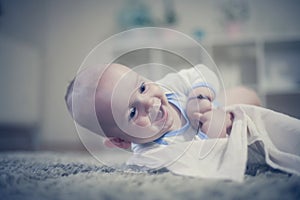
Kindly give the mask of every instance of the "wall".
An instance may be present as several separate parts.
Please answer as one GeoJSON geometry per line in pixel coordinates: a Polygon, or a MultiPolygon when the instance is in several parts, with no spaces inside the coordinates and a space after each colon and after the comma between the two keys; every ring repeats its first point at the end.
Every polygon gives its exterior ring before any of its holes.
{"type": "Polygon", "coordinates": [[[32,0],[24,1],[0,1],[1,8],[0,25],[0,116],[0,150],[15,149],[31,149],[36,147],[37,135],[39,135],[42,121],[42,95],[41,91],[43,83],[41,78],[41,68],[43,54],[42,50],[43,46],[41,42],[43,38],[43,30],[42,26],[45,18],[43,6],[37,1],[32,0]]]}
{"type": "Polygon", "coordinates": [[[63,1],[51,1],[47,2],[47,19],[46,23],[47,31],[44,42],[45,50],[45,59],[44,78],[45,84],[44,90],[45,100],[44,98],[42,139],[45,146],[42,148],[63,148],[69,145],[76,144],[80,144],[73,122],[65,106],[64,97],[68,83],[75,75],[82,61],[92,48],[104,39],[114,33],[115,25],[114,13],[117,13],[119,1],[83,1],[65,0],[63,1]]]}
{"type": "MultiPolygon", "coordinates": [[[[296,0],[289,0],[285,1],[277,0],[253,0],[245,1],[241,0],[241,2],[248,2],[249,14],[241,33],[243,37],[254,34],[256,35],[273,33],[271,34],[299,33],[300,28],[300,24],[298,21],[300,14],[298,11],[300,7],[300,2],[296,0]]],[[[206,36],[214,35],[215,36],[226,36],[226,30],[223,26],[224,22],[224,15],[220,11],[220,3],[229,2],[240,2],[238,0],[215,0],[209,1],[201,0],[203,1],[194,0],[184,1],[176,0],[175,3],[178,15],[179,23],[174,28],[182,31],[188,34],[193,34],[193,31],[200,28],[206,32],[206,36]]]]}
{"type": "Polygon", "coordinates": [[[39,98],[40,68],[41,61],[38,49],[34,46],[4,35],[0,35],[0,64],[1,68],[0,81],[1,101],[0,108],[0,119],[1,123],[35,124],[39,123],[39,105],[39,98]]]}

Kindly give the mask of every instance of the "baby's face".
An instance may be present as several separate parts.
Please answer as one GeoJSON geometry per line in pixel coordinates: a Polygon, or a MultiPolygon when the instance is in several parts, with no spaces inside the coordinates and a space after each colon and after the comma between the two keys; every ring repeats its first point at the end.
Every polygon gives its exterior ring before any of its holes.
{"type": "Polygon", "coordinates": [[[159,85],[156,84],[139,75],[135,72],[121,65],[111,65],[105,72],[101,78],[96,96],[96,110],[102,117],[100,118],[101,126],[108,126],[106,130],[109,130],[110,133],[105,132],[109,136],[118,137],[125,140],[137,143],[144,143],[152,141],[158,138],[168,131],[172,130],[174,126],[174,118],[171,110],[171,106],[167,100],[164,92],[159,85]]]}

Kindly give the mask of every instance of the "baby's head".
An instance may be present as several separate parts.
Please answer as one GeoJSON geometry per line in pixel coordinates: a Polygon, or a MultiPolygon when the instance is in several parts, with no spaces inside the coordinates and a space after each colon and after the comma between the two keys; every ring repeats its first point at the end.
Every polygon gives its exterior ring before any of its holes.
{"type": "MultiPolygon", "coordinates": [[[[166,98],[164,91],[160,86],[154,83],[125,66],[118,64],[111,64],[106,68],[98,82],[94,96],[89,98],[95,98],[85,102],[90,103],[94,102],[94,109],[96,112],[97,119],[103,131],[108,138],[114,138],[114,142],[122,142],[146,143],[154,140],[158,138],[168,131],[172,130],[174,127],[174,121],[172,109],[166,98]]],[[[67,91],[66,100],[69,110],[72,114],[72,87],[74,87],[74,81],[72,82],[67,91]]],[[[78,83],[86,86],[76,91],[80,93],[85,93],[90,88],[85,83],[90,81],[87,79],[82,83],[78,83]]],[[[82,120],[82,123],[75,119],[79,124],[97,133],[93,128],[89,126],[88,120],[82,120]]],[[[87,114],[85,110],[81,108],[83,115],[87,114]]]]}

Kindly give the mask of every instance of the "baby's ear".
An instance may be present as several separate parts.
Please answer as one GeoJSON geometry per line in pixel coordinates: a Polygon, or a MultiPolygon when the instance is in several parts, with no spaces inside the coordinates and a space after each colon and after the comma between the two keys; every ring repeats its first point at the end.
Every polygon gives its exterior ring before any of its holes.
{"type": "Polygon", "coordinates": [[[108,137],[110,138],[105,138],[104,141],[105,146],[112,148],[118,147],[120,148],[127,149],[131,147],[131,142],[118,138],[114,137],[108,137]]]}

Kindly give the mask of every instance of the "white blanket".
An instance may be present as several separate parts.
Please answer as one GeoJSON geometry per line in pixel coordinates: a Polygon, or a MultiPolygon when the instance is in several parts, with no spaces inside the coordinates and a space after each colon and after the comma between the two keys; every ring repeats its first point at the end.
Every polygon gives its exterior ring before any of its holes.
{"type": "Polygon", "coordinates": [[[233,112],[235,117],[230,137],[219,139],[197,140],[187,143],[179,143],[171,145],[158,147],[139,154],[135,154],[128,160],[127,164],[141,166],[149,168],[158,168],[165,167],[175,174],[196,177],[226,179],[237,181],[243,181],[246,166],[247,162],[264,162],[270,165],[271,167],[295,174],[300,175],[300,120],[288,116],[265,108],[247,105],[234,105],[226,109],[233,112]],[[252,154],[247,155],[250,148],[252,149],[252,154]],[[260,156],[265,159],[259,159],[260,156]]]}

